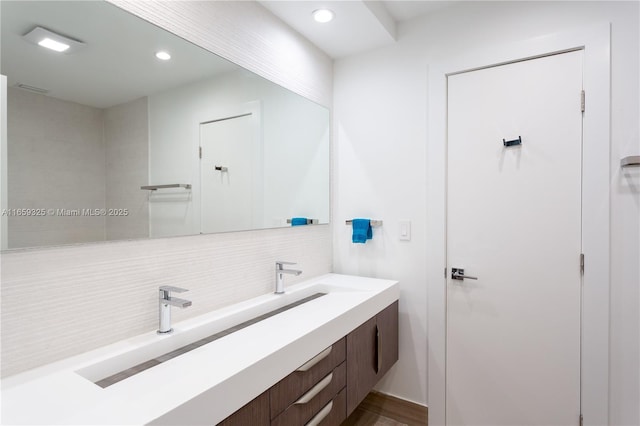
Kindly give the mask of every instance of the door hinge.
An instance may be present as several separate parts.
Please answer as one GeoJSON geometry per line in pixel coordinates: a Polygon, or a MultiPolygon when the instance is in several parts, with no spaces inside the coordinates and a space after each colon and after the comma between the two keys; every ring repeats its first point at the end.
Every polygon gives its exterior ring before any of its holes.
{"type": "Polygon", "coordinates": [[[200,145],[199,150],[199,158],[202,159],[202,148],[200,145]]]}
{"type": "Polygon", "coordinates": [[[580,270],[581,274],[584,274],[584,265],[585,261],[584,259],[584,255],[582,252],[580,255],[580,270]]]}
{"type": "Polygon", "coordinates": [[[444,271],[444,277],[446,280],[447,276],[447,269],[445,266],[444,271]]]}
{"type": "Polygon", "coordinates": [[[583,426],[583,416],[584,415],[580,414],[579,419],[579,426],[583,426]]]}
{"type": "Polygon", "coordinates": [[[581,112],[585,112],[585,92],[583,89],[581,92],[581,112]]]}

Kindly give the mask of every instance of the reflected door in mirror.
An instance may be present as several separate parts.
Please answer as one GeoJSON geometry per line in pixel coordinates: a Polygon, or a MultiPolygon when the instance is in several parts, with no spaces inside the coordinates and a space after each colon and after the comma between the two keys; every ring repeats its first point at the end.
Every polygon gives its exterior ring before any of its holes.
{"type": "Polygon", "coordinates": [[[210,233],[251,229],[257,227],[255,213],[257,197],[256,191],[260,191],[261,181],[254,159],[254,152],[258,148],[251,114],[247,114],[200,124],[201,186],[201,233],[210,233]]]}

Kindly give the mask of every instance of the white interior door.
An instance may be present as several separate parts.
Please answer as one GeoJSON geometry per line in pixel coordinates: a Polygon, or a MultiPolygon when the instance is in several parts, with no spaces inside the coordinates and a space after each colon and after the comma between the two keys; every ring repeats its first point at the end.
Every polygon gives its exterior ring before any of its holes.
{"type": "Polygon", "coordinates": [[[581,183],[582,114],[580,98],[582,87],[582,51],[576,51],[448,76],[447,282],[446,422],[450,425],[577,425],[580,411],[581,183]],[[452,280],[452,268],[463,268],[465,275],[478,279],[452,280]],[[520,137],[521,145],[504,146],[503,139],[510,141],[520,137]]]}
{"type": "Polygon", "coordinates": [[[255,130],[253,126],[251,114],[235,117],[200,124],[201,172],[201,233],[209,233],[252,229],[255,169],[253,162],[255,130]]]}

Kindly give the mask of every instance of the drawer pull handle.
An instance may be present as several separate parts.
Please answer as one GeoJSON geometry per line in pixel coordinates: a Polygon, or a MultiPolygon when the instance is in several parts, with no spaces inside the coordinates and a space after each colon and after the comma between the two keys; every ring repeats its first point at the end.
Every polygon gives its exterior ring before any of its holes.
{"type": "Polygon", "coordinates": [[[332,409],[333,405],[333,400],[332,400],[305,425],[306,426],[316,426],[320,424],[330,413],[332,409]]]}
{"type": "Polygon", "coordinates": [[[333,373],[331,373],[319,382],[301,397],[296,401],[295,400],[294,404],[306,404],[331,383],[332,379],[333,373]]]}
{"type": "Polygon", "coordinates": [[[377,375],[381,369],[382,365],[382,352],[381,343],[380,332],[378,326],[376,324],[376,364],[375,371],[377,375]]]}
{"type": "Polygon", "coordinates": [[[332,346],[330,346],[317,355],[297,369],[296,371],[300,372],[304,372],[307,371],[318,363],[325,358],[330,354],[332,350],[332,346]]]}

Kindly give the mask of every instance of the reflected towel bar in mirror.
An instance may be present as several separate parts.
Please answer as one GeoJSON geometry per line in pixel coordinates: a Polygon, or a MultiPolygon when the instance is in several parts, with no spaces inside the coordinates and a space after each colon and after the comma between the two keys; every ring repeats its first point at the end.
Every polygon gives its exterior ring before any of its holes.
{"type": "Polygon", "coordinates": [[[640,166],[640,155],[638,156],[628,156],[621,159],[621,163],[620,164],[622,168],[627,167],[636,166],[640,166]]]}
{"type": "MultiPolygon", "coordinates": [[[[307,225],[312,224],[318,224],[319,222],[319,220],[317,219],[307,219],[307,225]]],[[[287,224],[291,224],[292,223],[292,219],[287,219],[286,222],[287,224]]]]}
{"type": "Polygon", "coordinates": [[[141,186],[142,191],[143,190],[147,190],[154,191],[159,189],[176,188],[180,188],[191,189],[191,184],[166,184],[164,185],[157,185],[141,186]]]}
{"type": "MultiPolygon", "coordinates": [[[[370,223],[371,226],[374,227],[382,226],[383,222],[382,220],[371,220],[370,223]]],[[[351,220],[346,220],[345,224],[347,225],[351,225],[353,221],[351,220]]]]}

